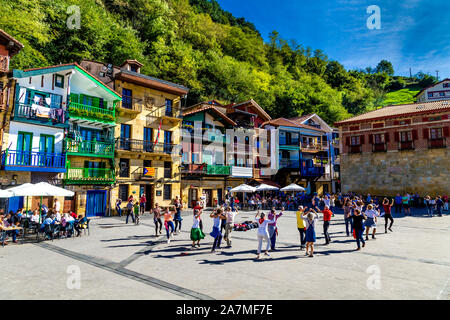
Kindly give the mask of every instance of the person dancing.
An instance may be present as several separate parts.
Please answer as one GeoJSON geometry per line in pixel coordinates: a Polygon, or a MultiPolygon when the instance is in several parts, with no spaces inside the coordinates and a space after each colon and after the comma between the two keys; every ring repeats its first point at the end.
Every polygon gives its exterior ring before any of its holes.
{"type": "Polygon", "coordinates": [[[269,220],[265,219],[265,214],[258,211],[255,217],[255,221],[258,225],[257,240],[258,238],[258,248],[257,255],[256,259],[260,259],[261,250],[262,246],[263,240],[266,240],[267,244],[265,252],[265,255],[269,256],[268,252],[270,247],[270,242],[269,238],[268,225],[270,223],[274,223],[275,221],[275,217],[271,220],[269,220]]]}
{"type": "Polygon", "coordinates": [[[193,225],[191,229],[191,233],[190,237],[193,243],[192,244],[192,248],[195,248],[197,245],[200,249],[200,240],[204,239],[206,237],[205,236],[200,227],[200,210],[196,209],[194,209],[193,225]],[[195,241],[196,242],[198,243],[196,245],[195,241]]]}
{"type": "Polygon", "coordinates": [[[390,204],[389,201],[387,198],[384,198],[383,203],[382,203],[384,211],[385,227],[385,233],[387,233],[388,228],[392,233],[392,227],[394,220],[391,213],[392,206],[394,205],[394,198],[390,204]],[[387,226],[388,226],[388,221],[390,221],[389,229],[387,226]]]}

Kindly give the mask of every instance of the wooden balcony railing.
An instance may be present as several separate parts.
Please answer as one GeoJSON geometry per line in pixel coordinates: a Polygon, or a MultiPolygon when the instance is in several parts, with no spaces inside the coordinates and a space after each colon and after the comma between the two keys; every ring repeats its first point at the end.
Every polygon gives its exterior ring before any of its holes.
{"type": "Polygon", "coordinates": [[[377,144],[372,144],[372,152],[385,152],[387,151],[387,147],[386,143],[375,143],[377,144]]]}
{"type": "Polygon", "coordinates": [[[67,184],[111,184],[115,182],[115,178],[114,169],[108,168],[68,168],[64,181],[67,184]]]}
{"type": "Polygon", "coordinates": [[[360,145],[353,145],[349,147],[349,153],[353,154],[362,153],[362,146],[360,145]]]}
{"type": "Polygon", "coordinates": [[[114,142],[89,141],[77,141],[73,139],[66,138],[65,143],[65,149],[68,154],[74,154],[82,156],[111,157],[114,157],[114,142]]]}
{"type": "Polygon", "coordinates": [[[446,140],[443,136],[442,138],[429,139],[428,142],[428,147],[429,149],[442,148],[446,148],[446,140]]]}
{"type": "Polygon", "coordinates": [[[31,120],[38,120],[42,122],[53,123],[65,123],[67,119],[67,113],[61,108],[52,108],[38,105],[34,104],[29,104],[18,102],[16,102],[15,107],[15,116],[18,117],[25,118],[31,120]]]}
{"type": "Polygon", "coordinates": [[[196,164],[190,163],[192,164],[184,164],[182,169],[181,172],[185,174],[205,174],[207,169],[207,164],[196,164]]]}
{"type": "Polygon", "coordinates": [[[8,72],[9,70],[9,57],[7,56],[0,55],[0,72],[8,72]]]}
{"type": "Polygon", "coordinates": [[[413,150],[415,149],[413,141],[402,141],[404,142],[399,142],[398,150],[402,151],[409,150],[413,150]]]}
{"type": "Polygon", "coordinates": [[[62,153],[51,153],[27,151],[13,150],[6,150],[2,152],[2,166],[6,169],[10,168],[9,170],[15,169],[22,167],[40,169],[38,170],[29,170],[32,171],[40,171],[44,172],[49,171],[44,168],[51,169],[59,169],[57,170],[49,170],[52,171],[65,171],[66,154],[62,153]]]}

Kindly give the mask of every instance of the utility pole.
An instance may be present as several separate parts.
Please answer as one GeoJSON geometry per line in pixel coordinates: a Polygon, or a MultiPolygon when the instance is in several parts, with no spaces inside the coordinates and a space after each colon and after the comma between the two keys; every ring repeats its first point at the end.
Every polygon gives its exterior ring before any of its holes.
{"type": "Polygon", "coordinates": [[[412,71],[410,66],[409,71],[410,75],[410,79],[412,79],[412,71]]]}
{"type": "Polygon", "coordinates": [[[436,76],[438,82],[439,80],[439,70],[436,70],[436,76]]]}

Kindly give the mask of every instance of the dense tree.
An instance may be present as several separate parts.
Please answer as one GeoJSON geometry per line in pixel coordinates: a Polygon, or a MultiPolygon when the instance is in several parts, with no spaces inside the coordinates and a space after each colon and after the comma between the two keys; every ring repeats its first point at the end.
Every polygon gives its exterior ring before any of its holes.
{"type": "Polygon", "coordinates": [[[375,69],[377,73],[385,73],[391,76],[394,75],[394,69],[392,63],[386,60],[381,60],[375,69]]]}

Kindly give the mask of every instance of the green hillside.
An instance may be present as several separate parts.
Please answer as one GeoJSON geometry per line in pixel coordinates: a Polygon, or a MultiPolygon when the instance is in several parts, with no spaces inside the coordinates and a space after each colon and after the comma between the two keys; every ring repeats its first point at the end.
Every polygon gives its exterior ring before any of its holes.
{"type": "Polygon", "coordinates": [[[390,92],[386,93],[385,97],[383,100],[382,104],[383,106],[390,105],[397,105],[402,104],[415,103],[416,102],[415,95],[419,93],[422,89],[423,88],[416,86],[412,86],[414,87],[410,87],[390,92]]]}
{"type": "Polygon", "coordinates": [[[330,123],[347,118],[375,107],[390,96],[384,96],[391,86],[397,86],[392,64],[383,60],[377,66],[359,70],[347,70],[338,62],[329,59],[324,52],[282,39],[275,30],[270,35],[270,40],[267,44],[251,22],[222,10],[216,0],[39,0],[1,0],[0,27],[26,45],[21,53],[13,58],[12,67],[17,68],[29,68],[92,59],[119,65],[126,59],[136,59],[144,64],[143,73],[187,86],[191,89],[188,98],[188,104],[213,98],[225,103],[254,99],[273,117],[290,117],[314,112],[330,123]],[[80,29],[68,28],[67,20],[76,21],[68,7],[79,6],[80,18],[80,29]]]}

